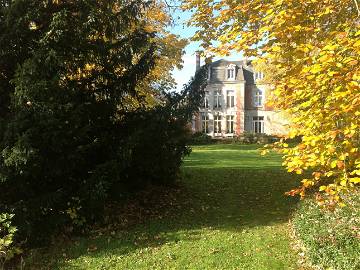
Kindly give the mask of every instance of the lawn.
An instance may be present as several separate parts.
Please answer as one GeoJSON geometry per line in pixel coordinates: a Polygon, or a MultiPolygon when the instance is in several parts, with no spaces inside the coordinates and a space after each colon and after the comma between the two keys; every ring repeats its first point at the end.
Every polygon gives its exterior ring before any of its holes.
{"type": "Polygon", "coordinates": [[[281,158],[275,154],[264,157],[260,156],[256,145],[207,145],[194,147],[191,155],[185,160],[182,168],[181,191],[165,206],[163,214],[149,218],[141,223],[124,229],[109,230],[90,237],[77,238],[65,244],[60,244],[47,250],[37,252],[25,262],[30,269],[258,269],[297,269],[297,255],[291,250],[288,229],[288,220],[297,203],[297,199],[284,196],[284,192],[295,186],[294,177],[286,173],[281,167],[281,158]]]}

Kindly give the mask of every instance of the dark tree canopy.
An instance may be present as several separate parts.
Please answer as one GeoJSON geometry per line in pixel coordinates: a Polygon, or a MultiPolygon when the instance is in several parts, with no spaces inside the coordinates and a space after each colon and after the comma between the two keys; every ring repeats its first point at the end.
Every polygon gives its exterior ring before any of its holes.
{"type": "Polygon", "coordinates": [[[188,124],[201,99],[205,71],[199,73],[196,80],[189,84],[181,94],[163,92],[171,85],[170,71],[175,65],[179,65],[185,41],[164,31],[168,20],[159,21],[153,18],[155,10],[165,15],[163,7],[155,1],[94,1],[90,0],[72,1],[0,1],[0,152],[0,188],[1,192],[0,211],[14,212],[16,222],[22,235],[32,241],[68,224],[79,226],[98,218],[107,200],[116,198],[133,189],[143,188],[146,184],[167,183],[174,181],[178,172],[182,157],[190,151],[186,145],[189,134],[188,124]]]}

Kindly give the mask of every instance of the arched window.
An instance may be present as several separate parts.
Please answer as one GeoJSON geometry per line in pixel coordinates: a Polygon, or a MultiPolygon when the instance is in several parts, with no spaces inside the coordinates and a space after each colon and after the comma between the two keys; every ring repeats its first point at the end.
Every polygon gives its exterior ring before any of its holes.
{"type": "Polygon", "coordinates": [[[259,89],[256,89],[256,90],[254,94],[254,106],[259,107],[263,106],[263,99],[264,99],[263,95],[263,91],[259,89]]]}
{"type": "Polygon", "coordinates": [[[231,64],[227,67],[226,76],[227,80],[235,80],[236,74],[236,72],[235,65],[231,64]]]}

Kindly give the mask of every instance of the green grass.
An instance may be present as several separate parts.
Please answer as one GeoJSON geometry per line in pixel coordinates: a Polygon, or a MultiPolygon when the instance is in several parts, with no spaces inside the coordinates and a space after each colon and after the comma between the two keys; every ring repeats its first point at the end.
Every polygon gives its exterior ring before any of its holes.
{"type": "Polygon", "coordinates": [[[278,155],[274,155],[259,156],[258,145],[225,144],[217,144],[215,145],[196,146],[189,158],[185,159],[183,168],[190,168],[213,169],[221,168],[248,169],[254,170],[255,169],[280,169],[281,162],[278,155]]]}
{"type": "Polygon", "coordinates": [[[293,178],[280,168],[281,158],[275,154],[264,157],[260,157],[256,145],[211,145],[194,147],[192,154],[185,160],[182,170],[182,190],[173,201],[164,206],[163,214],[147,219],[140,224],[134,225],[126,229],[110,229],[101,234],[94,234],[90,237],[74,239],[68,243],[59,244],[44,251],[35,252],[26,262],[29,269],[258,269],[297,269],[297,255],[291,250],[288,232],[288,220],[297,203],[296,199],[284,196],[284,192],[296,185],[293,178]]]}
{"type": "Polygon", "coordinates": [[[360,269],[360,235],[359,231],[360,225],[360,194],[355,192],[346,201],[347,207],[339,207],[332,211],[319,208],[314,199],[310,197],[302,202],[294,217],[293,223],[306,255],[310,263],[317,266],[321,269],[337,269],[356,270],[360,269]]]}

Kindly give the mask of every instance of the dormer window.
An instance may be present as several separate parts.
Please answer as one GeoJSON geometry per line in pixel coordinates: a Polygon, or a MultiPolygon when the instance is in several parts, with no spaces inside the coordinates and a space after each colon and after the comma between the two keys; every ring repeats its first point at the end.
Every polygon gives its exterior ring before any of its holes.
{"type": "Polygon", "coordinates": [[[232,64],[228,66],[227,69],[226,76],[228,81],[229,80],[235,80],[236,72],[235,65],[232,64]]]}

